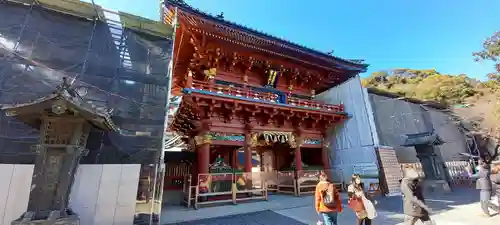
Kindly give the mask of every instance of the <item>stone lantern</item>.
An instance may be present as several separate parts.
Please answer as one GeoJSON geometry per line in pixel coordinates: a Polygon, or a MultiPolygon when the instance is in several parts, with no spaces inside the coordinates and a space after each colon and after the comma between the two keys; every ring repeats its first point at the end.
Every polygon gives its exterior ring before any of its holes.
{"type": "Polygon", "coordinates": [[[11,225],[35,225],[39,224],[48,225],[60,224],[68,225],[79,224],[79,216],[68,208],[68,201],[75,174],[79,164],[80,157],[88,152],[85,147],[89,133],[92,127],[105,131],[118,131],[117,127],[110,118],[107,112],[100,111],[82,99],[70,86],[64,77],[63,84],[59,86],[55,92],[32,102],[12,105],[5,105],[1,108],[8,116],[12,116],[28,125],[40,130],[39,143],[31,149],[37,153],[32,180],[31,189],[27,211],[18,219],[12,222],[11,225]]]}

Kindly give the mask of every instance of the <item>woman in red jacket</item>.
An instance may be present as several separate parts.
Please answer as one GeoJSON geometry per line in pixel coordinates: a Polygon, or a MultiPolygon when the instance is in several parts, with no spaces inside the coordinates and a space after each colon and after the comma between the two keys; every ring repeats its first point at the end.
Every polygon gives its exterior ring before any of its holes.
{"type": "Polygon", "coordinates": [[[353,174],[351,179],[351,183],[348,187],[348,197],[349,207],[355,211],[357,218],[357,225],[362,225],[364,222],[364,225],[371,225],[373,217],[369,216],[375,213],[367,210],[374,210],[373,205],[371,202],[370,196],[366,194],[361,184],[361,177],[357,174],[353,174]],[[371,207],[366,206],[365,203],[372,204],[371,207]]]}

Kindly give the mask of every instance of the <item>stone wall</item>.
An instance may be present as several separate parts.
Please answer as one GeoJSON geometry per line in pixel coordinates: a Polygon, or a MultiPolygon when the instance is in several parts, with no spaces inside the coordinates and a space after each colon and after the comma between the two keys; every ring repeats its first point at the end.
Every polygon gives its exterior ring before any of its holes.
{"type": "Polygon", "coordinates": [[[412,134],[426,132],[431,132],[433,129],[445,143],[437,147],[442,156],[444,161],[454,161],[467,160],[467,158],[458,154],[468,152],[463,134],[459,131],[457,126],[453,122],[445,113],[438,109],[432,108],[426,106],[422,107],[418,104],[408,102],[404,100],[369,93],[369,98],[372,105],[373,113],[381,146],[389,146],[395,148],[398,159],[400,163],[414,163],[418,161],[414,147],[405,147],[401,146],[404,134],[412,134]]]}

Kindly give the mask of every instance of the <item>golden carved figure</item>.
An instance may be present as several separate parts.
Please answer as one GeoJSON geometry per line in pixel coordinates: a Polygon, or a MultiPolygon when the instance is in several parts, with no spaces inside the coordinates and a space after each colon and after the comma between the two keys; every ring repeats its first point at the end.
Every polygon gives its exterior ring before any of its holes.
{"type": "MultiPolygon", "coordinates": [[[[248,143],[251,147],[263,146],[267,146],[271,145],[275,143],[287,143],[289,144],[291,148],[295,148],[297,146],[297,142],[295,136],[290,132],[277,132],[266,131],[262,132],[253,132],[250,139],[248,143]],[[258,138],[262,136],[263,137],[260,141],[258,138]]],[[[300,142],[300,145],[302,145],[302,142],[300,142]]]]}
{"type": "Polygon", "coordinates": [[[212,136],[208,134],[204,134],[206,135],[200,135],[195,137],[195,142],[198,147],[198,145],[207,144],[211,144],[212,142],[212,136]]]}
{"type": "Polygon", "coordinates": [[[248,78],[247,74],[244,74],[243,79],[244,84],[248,84],[248,78]]]}
{"type": "Polygon", "coordinates": [[[214,68],[211,68],[207,70],[204,70],[205,78],[206,76],[207,80],[209,80],[214,79],[216,75],[216,70],[218,69],[214,68]]]}
{"type": "Polygon", "coordinates": [[[254,147],[259,146],[259,142],[258,140],[259,134],[255,132],[252,132],[250,135],[250,139],[247,143],[252,147],[254,147]]]}

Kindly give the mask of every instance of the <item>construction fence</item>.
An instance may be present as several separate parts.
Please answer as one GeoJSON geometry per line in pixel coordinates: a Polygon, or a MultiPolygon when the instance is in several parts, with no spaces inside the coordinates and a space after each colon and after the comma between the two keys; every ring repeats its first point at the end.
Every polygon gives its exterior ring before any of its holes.
{"type": "MultiPolygon", "coordinates": [[[[146,164],[156,162],[162,148],[169,89],[168,73],[172,47],[171,31],[164,32],[165,25],[120,12],[113,12],[91,4],[73,0],[41,0],[37,1],[19,0],[0,1],[0,76],[0,105],[24,103],[32,101],[52,93],[65,77],[72,83],[71,88],[91,104],[110,113],[114,122],[120,127],[121,131],[116,133],[91,132],[87,146],[91,153],[82,159],[82,163],[135,163],[146,164]]],[[[38,142],[38,131],[0,113],[0,163],[25,164],[33,163],[34,156],[29,147],[38,142]]]]}

